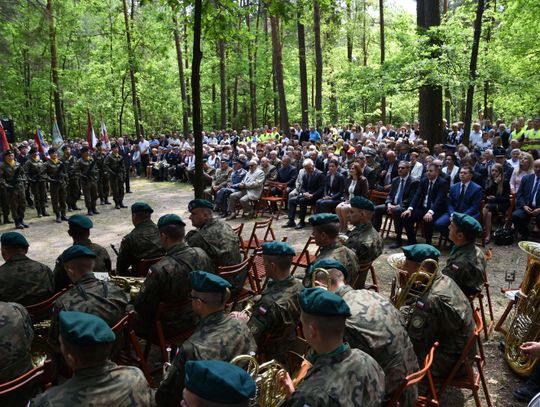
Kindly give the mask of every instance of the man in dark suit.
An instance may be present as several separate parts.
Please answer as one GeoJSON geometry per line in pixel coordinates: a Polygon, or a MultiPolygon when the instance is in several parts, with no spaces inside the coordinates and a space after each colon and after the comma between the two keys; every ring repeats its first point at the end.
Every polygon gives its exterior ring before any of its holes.
{"type": "Polygon", "coordinates": [[[540,159],[538,159],[533,162],[534,173],[526,175],[522,178],[516,197],[516,208],[511,216],[515,227],[521,235],[523,239],[527,239],[529,234],[528,225],[532,217],[536,218],[537,225],[540,224],[540,159]]]}
{"type": "Polygon", "coordinates": [[[297,176],[297,169],[291,165],[291,160],[289,156],[285,155],[281,162],[281,166],[277,173],[276,181],[280,183],[287,183],[287,187],[288,193],[295,188],[295,184],[297,176]]]}
{"type": "Polygon", "coordinates": [[[419,180],[410,176],[410,164],[405,161],[400,161],[398,165],[398,170],[399,176],[392,180],[390,192],[386,199],[384,204],[376,206],[372,222],[374,228],[379,232],[382,222],[382,217],[385,213],[393,218],[396,235],[396,240],[389,248],[396,248],[402,246],[402,241],[401,237],[403,226],[401,215],[409,206],[411,200],[415,194],[419,184],[419,180]]]}
{"type": "Polygon", "coordinates": [[[305,173],[302,179],[302,184],[300,188],[299,193],[296,198],[289,199],[288,218],[288,222],[281,227],[294,227],[297,229],[301,229],[305,227],[305,217],[308,205],[312,205],[323,196],[325,184],[325,178],[322,172],[316,169],[312,160],[310,159],[305,159],[303,165],[305,173]],[[299,223],[297,226],[295,222],[296,209],[299,205],[299,223]]]}
{"type": "Polygon", "coordinates": [[[357,159],[360,164],[362,168],[362,174],[368,181],[369,189],[371,190],[375,188],[376,187],[378,174],[372,168],[367,165],[366,160],[366,159],[363,153],[362,153],[357,156],[357,159]]]}
{"type": "Polygon", "coordinates": [[[389,150],[386,154],[386,159],[382,166],[382,170],[380,174],[380,184],[385,190],[389,190],[391,188],[392,180],[398,176],[398,165],[399,163],[396,158],[396,154],[393,150],[389,150]]]}
{"type": "Polygon", "coordinates": [[[335,158],[328,161],[328,173],[326,176],[324,194],[324,196],[316,202],[316,213],[334,212],[335,208],[342,200],[345,187],[345,178],[338,170],[339,163],[335,158]]]}
{"type": "Polygon", "coordinates": [[[130,174],[131,160],[131,156],[129,147],[125,143],[124,138],[121,137],[117,139],[117,144],[119,148],[119,154],[123,157],[123,161],[124,167],[126,171],[125,181],[125,189],[126,193],[131,193],[130,188],[130,174]]]}
{"type": "Polygon", "coordinates": [[[440,176],[440,169],[437,165],[432,163],[428,167],[425,178],[421,180],[417,190],[407,209],[401,215],[404,227],[406,231],[408,240],[408,244],[416,244],[416,237],[414,225],[418,220],[423,220],[426,243],[431,245],[434,222],[441,216],[447,212],[447,195],[449,188],[449,183],[440,176]]]}
{"type": "Polygon", "coordinates": [[[481,187],[472,181],[473,173],[471,166],[462,166],[459,172],[460,182],[453,185],[450,190],[448,202],[448,211],[440,217],[434,223],[434,228],[445,236],[448,236],[448,228],[452,214],[455,212],[466,214],[476,219],[480,219],[480,204],[483,196],[483,192],[481,187]]]}

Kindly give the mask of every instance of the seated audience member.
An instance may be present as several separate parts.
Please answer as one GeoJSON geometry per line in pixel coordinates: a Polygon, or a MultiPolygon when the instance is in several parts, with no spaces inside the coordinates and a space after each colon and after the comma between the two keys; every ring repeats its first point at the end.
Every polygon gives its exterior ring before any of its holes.
{"type": "Polygon", "coordinates": [[[456,177],[459,173],[460,168],[457,164],[457,157],[453,154],[449,155],[447,155],[445,160],[446,166],[442,168],[442,173],[449,177],[450,183],[450,187],[452,187],[456,181],[456,177]]]}
{"type": "Polygon", "coordinates": [[[344,195],[345,200],[336,206],[335,211],[339,219],[340,229],[340,233],[346,233],[348,229],[347,225],[348,219],[348,215],[350,208],[350,199],[356,196],[362,196],[367,198],[369,193],[369,188],[367,179],[362,174],[362,170],[360,164],[356,163],[353,163],[350,168],[349,173],[349,177],[345,188],[344,195]]]}
{"type": "Polygon", "coordinates": [[[484,244],[489,244],[491,237],[492,216],[503,215],[503,221],[510,204],[510,185],[504,174],[502,165],[498,164],[494,164],[491,168],[491,172],[484,195],[485,195],[485,204],[482,212],[485,228],[485,237],[484,244]]]}
{"type": "Polygon", "coordinates": [[[227,220],[232,220],[236,218],[236,214],[235,212],[237,203],[239,202],[243,210],[243,216],[252,217],[254,213],[253,207],[251,205],[250,201],[258,200],[262,193],[265,180],[265,174],[259,167],[256,161],[253,159],[248,162],[249,170],[240,184],[238,184],[239,191],[233,193],[229,196],[228,205],[228,211],[230,214],[227,218],[227,220]]]}
{"type": "Polygon", "coordinates": [[[516,229],[524,240],[528,239],[529,233],[528,226],[532,217],[536,218],[536,223],[540,225],[540,159],[536,159],[533,164],[534,173],[526,175],[522,178],[516,197],[516,204],[515,209],[512,215],[512,220],[516,229]]]}
{"type": "Polygon", "coordinates": [[[215,204],[216,202],[216,208],[222,218],[228,217],[230,213],[228,211],[228,200],[230,195],[235,192],[240,191],[239,186],[245,177],[247,172],[243,167],[245,162],[242,158],[237,158],[233,164],[233,170],[230,174],[229,179],[227,183],[224,187],[220,188],[216,195],[215,204]]]}
{"type": "Polygon", "coordinates": [[[328,172],[326,176],[324,192],[323,197],[316,202],[316,213],[321,213],[334,212],[335,207],[341,202],[345,186],[345,178],[338,170],[339,165],[337,160],[331,159],[328,163],[328,172]]]}
{"type": "Polygon", "coordinates": [[[520,163],[518,168],[513,171],[512,176],[510,180],[511,193],[516,194],[519,189],[520,184],[523,177],[533,172],[533,158],[531,154],[527,153],[521,153],[520,163]]]}

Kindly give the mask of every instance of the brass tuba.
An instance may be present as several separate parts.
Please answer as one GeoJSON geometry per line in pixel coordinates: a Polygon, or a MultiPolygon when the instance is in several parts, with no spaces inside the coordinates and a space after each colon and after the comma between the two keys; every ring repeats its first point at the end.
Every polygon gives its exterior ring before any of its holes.
{"type": "Polygon", "coordinates": [[[109,282],[119,287],[129,294],[132,301],[136,299],[144,282],[145,278],[143,277],[133,277],[113,276],[109,276],[109,282]]]}

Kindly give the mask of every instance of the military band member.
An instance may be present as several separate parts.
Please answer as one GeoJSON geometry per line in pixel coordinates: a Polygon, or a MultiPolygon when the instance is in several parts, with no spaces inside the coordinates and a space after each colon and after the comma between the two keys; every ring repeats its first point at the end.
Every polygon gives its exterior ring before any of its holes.
{"type": "Polygon", "coordinates": [[[358,349],[352,349],[348,344],[343,342],[346,319],[352,316],[349,307],[343,299],[337,295],[321,288],[308,288],[301,291],[300,298],[302,329],[306,340],[315,352],[310,359],[312,365],[303,381],[295,390],[287,373],[284,382],[291,395],[285,405],[289,407],[366,406],[380,407],[385,393],[385,378],[383,370],[371,356],[358,349]]]}
{"type": "Polygon", "coordinates": [[[49,267],[39,262],[29,259],[27,255],[29,244],[25,237],[21,234],[16,232],[8,232],[2,234],[0,238],[2,256],[5,262],[0,268],[0,301],[9,302],[16,302],[26,306],[35,304],[44,301],[53,295],[54,291],[52,270],[49,267]]]}
{"type": "MultiPolygon", "coordinates": [[[[89,217],[82,215],[72,215],[68,220],[68,235],[73,239],[73,245],[80,245],[85,246],[94,252],[96,256],[94,262],[94,266],[93,271],[97,273],[103,273],[110,274],[112,269],[110,256],[105,248],[95,243],[90,240],[90,231],[93,227],[93,223],[89,217]]],[[[54,284],[55,292],[58,292],[67,287],[71,282],[65,270],[62,254],[56,260],[54,271],[54,284]]]]}
{"type": "Polygon", "coordinates": [[[101,141],[96,142],[96,151],[94,152],[92,157],[94,161],[98,171],[97,184],[97,194],[100,200],[100,205],[111,204],[108,200],[109,192],[109,174],[104,165],[105,160],[107,156],[105,149],[101,141]]]}
{"type": "Polygon", "coordinates": [[[141,202],[136,202],[131,206],[132,222],[135,227],[132,231],[123,238],[118,253],[116,267],[116,273],[119,275],[130,275],[129,270],[131,266],[131,274],[136,274],[137,268],[141,259],[149,259],[159,257],[164,254],[164,250],[161,244],[159,231],[155,223],[151,219],[151,215],[154,211],[147,203],[141,202]]]}
{"type": "Polygon", "coordinates": [[[483,229],[480,223],[474,218],[468,215],[454,212],[451,218],[451,222],[449,228],[449,238],[454,244],[447,261],[446,266],[442,269],[442,273],[452,278],[467,296],[473,295],[479,293],[482,289],[485,280],[486,260],[484,253],[475,243],[477,236],[481,234],[483,229]]]}
{"type": "Polygon", "coordinates": [[[117,144],[111,144],[111,153],[105,158],[103,166],[104,167],[104,171],[109,180],[116,209],[127,208],[123,203],[124,195],[124,179],[126,175],[125,167],[123,162],[124,158],[119,153],[119,149],[117,144]]]}
{"type": "MultiPolygon", "coordinates": [[[[321,268],[327,270],[329,274],[329,282],[327,276],[322,273],[317,274],[317,280],[319,284],[327,286],[328,291],[333,292],[343,298],[349,307],[352,315],[346,320],[344,339],[353,349],[360,349],[374,358],[384,371],[385,377],[386,400],[390,399],[392,394],[403,382],[408,374],[418,371],[418,364],[414,349],[403,323],[402,315],[388,299],[373,291],[361,289],[355,290],[345,282],[348,273],[346,268],[340,263],[332,259],[324,259],[313,263],[314,269],[321,268]]],[[[411,386],[404,391],[399,401],[401,406],[412,407],[416,405],[417,395],[417,386],[411,386]]]]}
{"type": "Polygon", "coordinates": [[[81,157],[76,161],[75,168],[75,172],[80,181],[82,188],[88,217],[99,213],[96,208],[96,203],[98,194],[97,187],[97,183],[99,174],[96,161],[91,156],[88,147],[82,147],[80,151],[81,157]]]}
{"type": "Polygon", "coordinates": [[[76,172],[76,159],[71,153],[71,148],[65,144],[62,148],[62,158],[61,160],[64,165],[65,170],[67,174],[66,201],[68,210],[80,210],[81,208],[77,207],[77,202],[80,197],[80,182],[79,177],[76,172]]]}
{"type": "Polygon", "coordinates": [[[64,163],[58,160],[56,149],[50,148],[48,152],[50,159],[45,164],[45,171],[50,184],[50,191],[52,207],[56,216],[55,223],[61,223],[61,221],[67,221],[66,212],[66,181],[67,175],[65,165],[64,163]]]}
{"type": "Polygon", "coordinates": [[[4,187],[6,191],[6,198],[9,205],[16,229],[21,229],[30,227],[24,222],[25,208],[26,208],[25,191],[25,184],[26,178],[23,167],[14,159],[14,154],[12,150],[6,150],[4,153],[4,160],[0,166],[0,185],[4,187]]]}
{"type": "MultiPolygon", "coordinates": [[[[142,335],[148,335],[152,331],[156,309],[160,302],[180,302],[188,300],[191,288],[190,281],[190,273],[195,270],[205,269],[213,272],[214,268],[209,256],[200,248],[194,248],[187,245],[184,240],[185,230],[185,224],[179,216],[172,214],[161,216],[157,224],[161,245],[166,251],[165,256],[158,262],[151,266],[143,285],[134,304],[137,315],[136,331],[142,335]]],[[[194,325],[195,319],[193,312],[184,310],[180,312],[167,312],[162,317],[163,328],[166,336],[173,336],[194,325]]]]}
{"type": "Polygon", "coordinates": [[[62,384],[53,387],[30,401],[29,406],[36,407],[49,406],[53,407],[90,406],[103,406],[107,405],[121,407],[134,406],[149,407],[153,405],[153,394],[143,374],[138,368],[129,366],[118,366],[108,359],[116,339],[115,334],[103,319],[89,313],[62,311],[59,315],[59,335],[60,348],[66,362],[73,372],[73,376],[62,384]]]}
{"type": "Polygon", "coordinates": [[[30,158],[25,163],[23,167],[26,174],[27,181],[29,182],[30,188],[34,199],[34,203],[38,217],[46,216],[50,216],[46,211],[45,207],[47,198],[46,183],[46,169],[44,164],[39,155],[39,151],[35,148],[30,149],[30,158]]]}
{"type": "Polygon", "coordinates": [[[201,319],[194,333],[185,341],[180,346],[167,375],[158,388],[156,395],[156,400],[159,406],[178,406],[182,398],[182,392],[184,388],[185,364],[192,360],[207,360],[211,359],[229,361],[239,355],[249,354],[256,351],[256,344],[250,331],[245,324],[224,313],[225,306],[230,296],[230,283],[219,276],[203,271],[194,271],[190,274],[191,282],[191,296],[193,310],[201,319]]]}

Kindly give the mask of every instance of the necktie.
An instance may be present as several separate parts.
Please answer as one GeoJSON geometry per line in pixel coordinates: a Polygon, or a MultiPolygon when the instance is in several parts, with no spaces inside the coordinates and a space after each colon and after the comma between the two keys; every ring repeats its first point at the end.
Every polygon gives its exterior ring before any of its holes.
{"type": "Polygon", "coordinates": [[[432,191],[433,183],[434,182],[430,181],[427,193],[427,199],[426,208],[429,209],[430,209],[431,203],[431,195],[432,191]]]}
{"type": "Polygon", "coordinates": [[[397,194],[396,201],[397,204],[400,205],[402,204],[402,201],[404,189],[404,180],[405,179],[401,178],[400,183],[397,194]]]}
{"type": "Polygon", "coordinates": [[[534,206],[534,207],[538,207],[538,187],[540,183],[540,178],[537,177],[531,194],[531,204],[535,205],[534,206]]]}
{"type": "Polygon", "coordinates": [[[457,207],[458,207],[458,211],[461,211],[461,209],[463,205],[465,193],[466,188],[465,184],[462,184],[461,186],[461,190],[457,207]]]}

